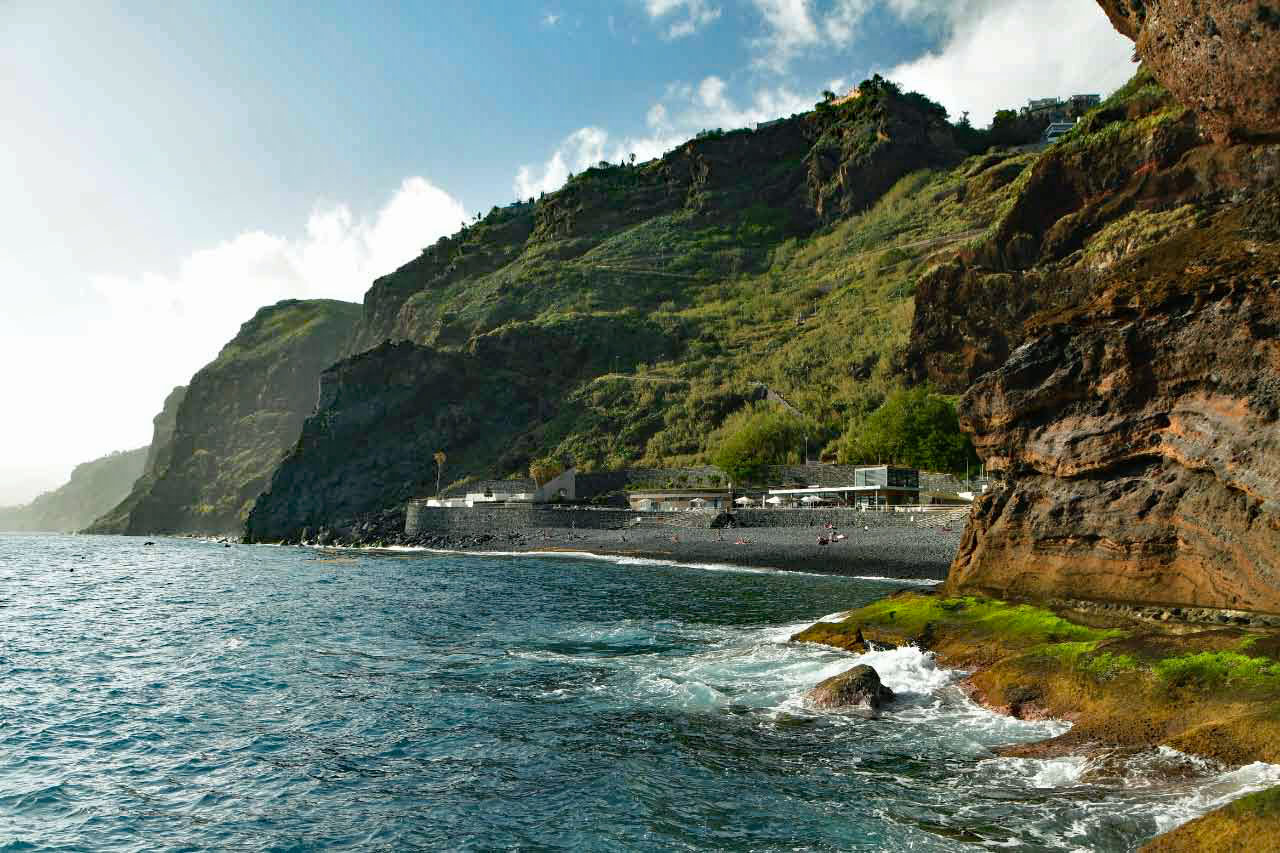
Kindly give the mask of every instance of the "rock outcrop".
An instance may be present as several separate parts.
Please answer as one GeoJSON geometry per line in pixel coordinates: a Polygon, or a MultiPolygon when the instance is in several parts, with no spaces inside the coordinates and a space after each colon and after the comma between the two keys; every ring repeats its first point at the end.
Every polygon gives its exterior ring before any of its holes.
{"type": "Polygon", "coordinates": [[[339,362],[321,376],[319,407],[248,518],[245,537],[250,541],[298,541],[304,529],[326,527],[344,536],[383,511],[435,488],[434,452],[449,447],[449,470],[475,470],[522,449],[503,440],[526,432],[558,408],[560,401],[547,398],[546,389],[570,386],[587,374],[604,371],[618,352],[656,353],[666,351],[677,342],[659,325],[633,317],[608,318],[576,316],[551,323],[516,324],[473,339],[464,353],[407,343],[386,344],[339,362]]]}
{"type": "MultiPolygon", "coordinates": [[[[964,394],[960,417],[998,483],[978,501],[947,582],[948,590],[1019,598],[1111,601],[1280,613],[1280,146],[1264,141],[1206,142],[1201,121],[1217,134],[1225,107],[1213,114],[1185,109],[1151,75],[1166,76],[1184,97],[1216,98],[1221,79],[1208,74],[1198,90],[1192,76],[1167,72],[1163,61],[1144,71],[1035,164],[992,236],[962,260],[941,266],[919,284],[911,360],[919,378],[964,394]]],[[[1146,27],[1166,26],[1175,2],[1124,5],[1146,27]]],[[[1231,63],[1264,62],[1278,39],[1266,27],[1231,63]]]]}
{"type": "Polygon", "coordinates": [[[749,251],[751,245],[801,236],[868,207],[904,176],[921,169],[953,166],[965,158],[942,109],[917,95],[903,95],[877,79],[859,101],[800,114],[757,130],[714,131],[687,142],[657,160],[633,166],[601,164],[578,175],[556,192],[493,211],[481,221],[426,248],[419,257],[374,282],[365,297],[363,318],[346,352],[354,355],[391,340],[455,349],[510,320],[529,321],[564,297],[565,283],[577,290],[597,285],[585,275],[601,268],[627,276],[629,306],[642,309],[651,288],[694,276],[710,260],[712,277],[722,276],[724,265],[748,269],[761,263],[761,253],[749,251]],[[707,236],[728,223],[739,229],[733,240],[714,259],[701,257],[707,236]]]}
{"type": "Polygon", "coordinates": [[[877,710],[895,698],[894,691],[882,684],[878,673],[872,666],[858,665],[845,672],[822,681],[808,693],[808,702],[816,709],[829,710],[856,707],[863,707],[877,710]]]}
{"type": "Polygon", "coordinates": [[[0,531],[73,532],[85,526],[101,513],[121,500],[137,477],[148,454],[148,447],[130,451],[118,452],[76,466],[68,482],[55,490],[42,494],[26,505],[14,507],[0,507],[0,531]]]}
{"type": "Polygon", "coordinates": [[[1280,4],[1268,0],[1098,0],[1117,29],[1136,42],[1136,53],[1181,101],[1196,110],[1202,126],[1219,142],[1280,135],[1280,4]]]}
{"type": "MultiPolygon", "coordinates": [[[[154,533],[238,534],[250,510],[288,449],[296,442],[304,421],[315,409],[320,373],[333,362],[348,341],[359,315],[359,305],[328,300],[287,300],[259,310],[211,362],[194,375],[177,408],[171,440],[156,454],[154,476],[142,478],[123,506],[109,514],[93,530],[134,535],[154,533]]],[[[163,414],[156,422],[157,433],[169,427],[163,414]]]]}

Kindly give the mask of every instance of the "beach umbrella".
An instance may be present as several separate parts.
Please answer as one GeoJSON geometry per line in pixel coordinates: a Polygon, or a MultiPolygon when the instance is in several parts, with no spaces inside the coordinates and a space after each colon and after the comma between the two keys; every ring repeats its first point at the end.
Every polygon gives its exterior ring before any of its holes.
{"type": "Polygon", "coordinates": [[[822,502],[824,498],[814,495],[810,495],[802,498],[801,501],[802,503],[811,504],[822,502]]]}
{"type": "Polygon", "coordinates": [[[783,503],[783,499],[779,497],[775,496],[767,499],[765,502],[771,505],[777,505],[783,503]]]}
{"type": "Polygon", "coordinates": [[[740,506],[747,506],[752,504],[753,500],[748,497],[744,496],[736,499],[734,503],[740,506]]]}

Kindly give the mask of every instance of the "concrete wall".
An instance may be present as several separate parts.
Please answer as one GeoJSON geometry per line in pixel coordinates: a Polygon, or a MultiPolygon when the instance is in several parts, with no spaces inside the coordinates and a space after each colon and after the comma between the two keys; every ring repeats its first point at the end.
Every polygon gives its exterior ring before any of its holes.
{"type": "Polygon", "coordinates": [[[565,509],[510,506],[477,506],[469,508],[442,508],[428,507],[419,502],[411,502],[406,506],[405,533],[410,536],[431,532],[470,533],[489,533],[526,528],[554,528],[615,529],[623,527],[637,514],[628,510],[600,509],[565,509]]]}
{"type": "Polygon", "coordinates": [[[749,508],[735,511],[734,515],[740,527],[820,527],[830,522],[838,528],[864,527],[889,527],[914,525],[913,514],[894,512],[865,512],[850,508],[783,509],[749,508]]]}
{"type": "MultiPolygon", "coordinates": [[[[426,533],[478,534],[532,528],[623,529],[638,518],[646,525],[680,528],[707,528],[718,513],[714,511],[658,512],[639,512],[617,509],[577,509],[506,506],[477,506],[470,508],[433,508],[419,502],[412,502],[406,506],[405,533],[410,536],[426,533]]],[[[844,508],[802,509],[761,509],[737,509],[733,514],[739,527],[820,527],[830,522],[838,528],[911,526],[916,523],[912,514],[892,512],[865,512],[844,508]]]]}

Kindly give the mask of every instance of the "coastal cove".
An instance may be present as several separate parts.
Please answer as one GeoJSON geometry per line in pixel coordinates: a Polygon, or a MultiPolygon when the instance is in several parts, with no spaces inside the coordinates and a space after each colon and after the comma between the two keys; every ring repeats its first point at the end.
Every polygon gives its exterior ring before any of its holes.
{"type": "Polygon", "coordinates": [[[711,570],[643,559],[232,546],[194,540],[0,535],[4,705],[10,713],[0,777],[0,842],[40,851],[83,845],[124,850],[205,848],[449,849],[520,845],[643,849],[1041,850],[1128,849],[1249,792],[1280,782],[1280,768],[1259,763],[1234,770],[1167,750],[1154,750],[1108,766],[1080,756],[1000,757],[996,750],[1064,734],[1067,722],[1015,719],[982,709],[960,690],[963,675],[913,647],[860,655],[789,638],[820,617],[880,601],[903,582],[745,568],[711,570]],[[879,714],[813,712],[803,698],[815,683],[863,662],[874,666],[899,698],[879,714]]]}

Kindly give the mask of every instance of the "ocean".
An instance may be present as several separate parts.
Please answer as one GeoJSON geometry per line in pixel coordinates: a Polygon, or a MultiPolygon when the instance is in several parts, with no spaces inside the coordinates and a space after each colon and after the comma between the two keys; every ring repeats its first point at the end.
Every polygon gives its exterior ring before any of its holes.
{"type": "Polygon", "coordinates": [[[963,673],[944,669],[915,648],[856,655],[787,640],[815,619],[886,596],[903,582],[605,558],[338,551],[112,537],[0,535],[0,851],[548,850],[955,851],[1123,850],[1244,793],[1280,782],[1280,767],[1260,764],[1229,770],[1164,749],[1100,768],[1080,759],[998,759],[991,748],[1058,735],[1068,723],[1008,720],[975,706],[956,685],[963,673]],[[812,712],[802,701],[808,687],[859,662],[873,664],[900,699],[880,714],[812,712]]]}

